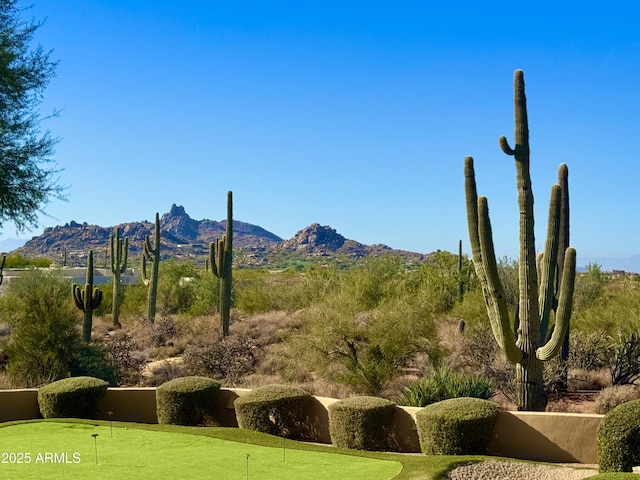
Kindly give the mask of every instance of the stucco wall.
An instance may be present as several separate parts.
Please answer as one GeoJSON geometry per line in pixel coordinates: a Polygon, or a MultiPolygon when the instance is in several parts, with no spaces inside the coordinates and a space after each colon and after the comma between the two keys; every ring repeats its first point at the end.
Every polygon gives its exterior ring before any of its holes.
{"type": "MultiPolygon", "coordinates": [[[[501,411],[498,417],[489,449],[492,455],[551,462],[571,462],[591,464],[597,463],[597,453],[596,432],[603,415],[524,412],[511,412],[501,411]]],[[[155,388],[109,388],[100,406],[99,419],[143,423],[157,423],[155,393],[155,388]]],[[[16,390],[0,390],[0,422],[41,418],[37,401],[37,388],[16,390]]],[[[411,407],[398,407],[394,421],[394,434],[393,443],[400,452],[419,452],[420,448],[415,419],[415,415],[419,408],[411,407]]],[[[233,404],[234,400],[250,390],[244,389],[221,389],[216,408],[216,417],[221,426],[238,427],[233,404]]],[[[317,441],[321,443],[330,443],[327,406],[338,400],[325,397],[317,397],[311,416],[316,423],[317,441]]]]}

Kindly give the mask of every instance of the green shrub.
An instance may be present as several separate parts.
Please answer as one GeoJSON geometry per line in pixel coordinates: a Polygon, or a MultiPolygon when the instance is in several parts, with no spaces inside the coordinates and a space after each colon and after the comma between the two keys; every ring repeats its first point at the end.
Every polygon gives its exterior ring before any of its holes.
{"type": "Polygon", "coordinates": [[[71,363],[81,343],[80,335],[78,329],[78,314],[71,296],[71,281],[60,276],[58,272],[45,273],[38,270],[30,270],[22,273],[20,277],[13,279],[6,287],[6,291],[0,298],[0,312],[3,320],[11,326],[11,340],[4,351],[8,357],[7,372],[14,386],[33,387],[68,377],[71,363]]]}
{"type": "Polygon", "coordinates": [[[489,399],[497,393],[492,380],[475,375],[467,375],[455,372],[445,367],[441,367],[434,370],[432,376],[406,385],[400,392],[398,403],[407,406],[423,407],[427,405],[451,398],[466,397],[489,399]]]}
{"type": "Polygon", "coordinates": [[[328,409],[329,417],[329,427],[332,444],[337,447],[364,450],[390,450],[389,440],[391,437],[389,429],[395,413],[396,405],[389,400],[370,396],[359,396],[344,399],[329,405],[328,409]]]}
{"type": "Polygon", "coordinates": [[[38,402],[41,414],[45,418],[97,418],[100,401],[106,393],[108,386],[106,381],[92,377],[73,377],[60,380],[41,387],[38,391],[38,402]]]}
{"type": "Polygon", "coordinates": [[[614,408],[629,401],[640,399],[640,386],[636,385],[613,385],[615,386],[605,388],[598,393],[595,399],[594,409],[597,414],[606,414],[614,408]]]}
{"type": "Polygon", "coordinates": [[[118,383],[117,372],[109,357],[108,353],[103,345],[94,343],[88,344],[82,343],[72,359],[70,366],[70,373],[72,377],[86,376],[98,378],[107,382],[112,386],[116,386],[118,383]]]}
{"type": "Polygon", "coordinates": [[[634,466],[640,464],[640,400],[634,400],[618,406],[605,415],[598,428],[597,435],[598,460],[600,472],[631,472],[634,466]]]}
{"type": "Polygon", "coordinates": [[[487,400],[472,398],[453,398],[429,405],[416,413],[416,421],[422,453],[430,455],[459,455],[486,454],[488,445],[499,410],[499,406],[495,403],[487,400]]]}
{"type": "Polygon", "coordinates": [[[215,423],[214,413],[220,389],[220,384],[214,380],[205,377],[189,376],[174,379],[159,386],[156,390],[157,416],[159,424],[190,425],[194,426],[215,423]]]}
{"type": "Polygon", "coordinates": [[[236,399],[234,404],[239,427],[291,439],[311,440],[315,438],[315,425],[312,419],[312,411],[316,400],[305,390],[295,387],[283,385],[268,385],[256,389],[236,399]]]}

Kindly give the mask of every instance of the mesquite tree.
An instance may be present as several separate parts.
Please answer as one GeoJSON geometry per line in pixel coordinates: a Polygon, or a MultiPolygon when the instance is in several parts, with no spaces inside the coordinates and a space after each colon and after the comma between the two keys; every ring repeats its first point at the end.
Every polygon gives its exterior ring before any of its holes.
{"type": "MultiPolygon", "coordinates": [[[[569,236],[561,240],[562,222],[566,222],[568,234],[568,194],[562,190],[567,188],[567,183],[562,181],[552,186],[545,249],[538,268],[536,258],[534,232],[533,197],[529,167],[530,156],[528,124],[523,72],[517,69],[514,76],[515,132],[515,147],[511,149],[505,137],[500,137],[499,142],[503,152],[515,158],[518,194],[520,250],[519,255],[519,299],[516,318],[511,322],[502,285],[499,279],[486,197],[477,197],[473,159],[469,157],[465,158],[465,187],[467,216],[472,254],[476,272],[481,284],[494,337],[508,359],[515,364],[519,410],[543,411],[546,405],[546,396],[543,383],[543,362],[557,356],[568,332],[575,278],[576,256],[575,249],[563,246],[569,236]],[[548,334],[553,311],[556,314],[552,333],[548,334]],[[567,209],[562,216],[563,197],[567,202],[567,209]],[[558,267],[559,258],[563,263],[558,267]]],[[[566,166],[560,165],[560,172],[566,172],[566,166]]]]}

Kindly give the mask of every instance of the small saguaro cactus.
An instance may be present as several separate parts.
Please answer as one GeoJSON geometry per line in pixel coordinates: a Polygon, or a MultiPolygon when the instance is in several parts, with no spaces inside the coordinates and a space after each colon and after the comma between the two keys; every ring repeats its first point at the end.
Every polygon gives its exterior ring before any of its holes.
{"type": "Polygon", "coordinates": [[[220,308],[221,330],[223,336],[229,336],[230,309],[231,305],[232,277],[232,249],[233,231],[232,192],[228,191],[226,233],[220,238],[216,239],[216,242],[211,242],[209,246],[209,264],[214,275],[221,279],[220,286],[220,308]]]}
{"type": "MultiPolygon", "coordinates": [[[[474,266],[481,284],[494,337],[508,359],[515,364],[519,410],[542,411],[546,405],[546,396],[543,383],[543,362],[557,355],[567,335],[571,313],[576,264],[576,250],[568,246],[568,202],[566,175],[552,187],[545,250],[538,265],[535,252],[533,198],[529,168],[529,137],[523,73],[518,69],[514,76],[515,132],[515,149],[509,146],[505,137],[499,139],[500,146],[505,153],[515,158],[520,219],[519,288],[518,308],[514,322],[510,320],[505,294],[499,278],[486,197],[477,197],[473,159],[465,157],[465,186],[467,217],[474,266]],[[551,334],[549,328],[555,311],[555,323],[551,334]],[[561,239],[561,233],[566,227],[565,239],[561,239]],[[564,198],[567,204],[563,207],[564,198]]],[[[566,166],[560,165],[560,172],[566,172],[566,166]]]]}
{"type": "Polygon", "coordinates": [[[151,246],[149,235],[145,237],[142,259],[142,281],[148,288],[148,302],[147,317],[152,325],[155,321],[158,279],[160,256],[160,225],[159,214],[156,212],[155,221],[154,239],[155,245],[154,249],[151,246]],[[152,262],[151,274],[147,273],[147,261],[152,262]]]}
{"type": "Polygon", "coordinates": [[[86,282],[84,288],[76,284],[72,284],[72,293],[76,307],[83,311],[84,315],[82,333],[82,337],[85,342],[89,343],[91,339],[91,335],[93,311],[101,305],[102,297],[102,291],[93,287],[94,268],[93,259],[93,251],[89,249],[88,256],[86,278],[86,282]]]}
{"type": "Polygon", "coordinates": [[[111,260],[111,270],[113,274],[113,295],[112,304],[113,326],[120,327],[119,317],[121,300],[120,295],[122,290],[121,279],[121,274],[125,272],[127,267],[128,249],[128,238],[124,237],[124,242],[120,235],[120,230],[117,226],[114,233],[110,238],[111,260]]]}

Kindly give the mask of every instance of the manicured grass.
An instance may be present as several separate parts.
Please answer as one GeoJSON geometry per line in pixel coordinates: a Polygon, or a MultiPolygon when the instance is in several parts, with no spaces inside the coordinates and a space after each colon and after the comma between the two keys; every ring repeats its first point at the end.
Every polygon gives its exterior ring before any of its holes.
{"type": "Polygon", "coordinates": [[[280,448],[256,445],[185,433],[154,431],[114,426],[112,438],[110,426],[74,423],[38,422],[15,425],[0,429],[0,444],[3,451],[0,462],[22,461],[23,463],[0,463],[0,478],[33,478],[62,479],[75,478],[110,479],[116,478],[137,479],[173,479],[184,478],[247,479],[258,479],[308,479],[365,478],[373,480],[391,479],[399,473],[402,467],[399,462],[352,456],[328,452],[312,452],[286,448],[286,443],[280,448]]]}
{"type": "MultiPolygon", "coordinates": [[[[250,479],[351,479],[438,480],[457,465],[486,460],[514,460],[483,456],[435,456],[398,454],[340,449],[329,446],[297,442],[238,428],[215,428],[138,424],[113,422],[113,438],[111,434],[109,422],[84,420],[50,420],[0,423],[0,453],[30,453],[30,464],[0,463],[0,478],[49,479],[101,479],[124,478],[128,480],[155,478],[176,480],[182,478],[228,480],[243,480],[247,478],[247,459],[250,479]],[[96,438],[98,461],[96,466],[93,434],[99,434],[96,438]],[[74,463],[74,453],[79,453],[79,463],[74,463]],[[52,463],[55,459],[71,463],[52,463]]],[[[616,476],[599,476],[591,478],[633,478],[631,474],[615,474],[616,476]]]]}

